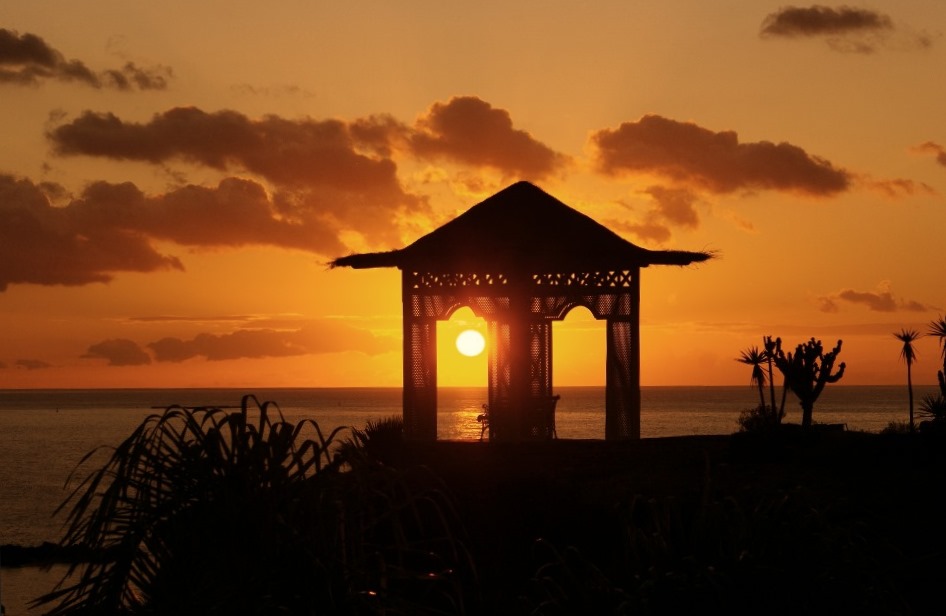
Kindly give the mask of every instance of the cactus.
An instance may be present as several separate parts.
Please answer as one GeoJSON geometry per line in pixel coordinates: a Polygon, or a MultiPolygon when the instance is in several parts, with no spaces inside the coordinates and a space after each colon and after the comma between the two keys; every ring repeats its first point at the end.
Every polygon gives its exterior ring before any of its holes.
{"type": "Polygon", "coordinates": [[[808,342],[798,345],[794,353],[784,353],[781,346],[781,339],[777,340],[774,358],[775,365],[782,372],[786,384],[797,396],[803,411],[802,426],[807,430],[811,424],[814,404],[827,384],[836,382],[842,378],[845,370],[845,362],[840,362],[837,372],[832,373],[837,356],[841,350],[842,340],[838,341],[837,345],[829,352],[825,353],[821,341],[811,338],[808,342]]]}

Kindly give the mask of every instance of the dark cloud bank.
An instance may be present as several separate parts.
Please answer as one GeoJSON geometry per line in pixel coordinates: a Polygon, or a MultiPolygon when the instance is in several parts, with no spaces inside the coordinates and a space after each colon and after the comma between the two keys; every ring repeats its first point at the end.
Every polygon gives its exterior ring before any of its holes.
{"type": "MultiPolygon", "coordinates": [[[[508,112],[470,95],[433,104],[410,125],[385,114],[350,120],[288,119],[272,115],[254,119],[233,110],[209,112],[191,106],[169,109],[144,122],[128,122],[111,113],[87,111],[48,129],[48,141],[57,156],[90,156],[119,161],[138,161],[164,166],[181,163],[218,170],[225,176],[216,186],[178,185],[158,194],[147,194],[132,183],[92,182],[77,195],[70,195],[60,186],[0,174],[0,291],[10,284],[78,285],[108,281],[117,273],[184,269],[174,254],[165,254],[156,247],[160,241],[198,248],[257,245],[299,250],[330,258],[350,251],[343,238],[352,231],[380,249],[400,247],[403,232],[414,216],[433,217],[426,199],[405,189],[398,175],[397,160],[452,163],[467,168],[498,171],[504,178],[541,180],[567,171],[573,162],[515,126],[508,112]]],[[[615,227],[652,241],[667,242],[671,227],[696,228],[700,222],[696,208],[701,195],[770,190],[827,198],[850,190],[857,178],[850,172],[791,143],[740,142],[735,131],[715,132],[692,123],[650,115],[590,134],[596,172],[606,176],[644,176],[663,182],[640,191],[653,202],[650,210],[629,220],[609,221],[615,227]]],[[[912,190],[910,181],[893,180],[869,185],[895,196],[912,190]]]]}

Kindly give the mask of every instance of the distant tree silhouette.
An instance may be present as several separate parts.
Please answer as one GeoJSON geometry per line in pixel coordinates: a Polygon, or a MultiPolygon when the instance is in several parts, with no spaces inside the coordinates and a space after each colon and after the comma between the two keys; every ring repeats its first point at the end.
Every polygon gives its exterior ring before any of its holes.
{"type": "Polygon", "coordinates": [[[915,430],[914,415],[914,397],[912,383],[912,365],[916,360],[917,356],[913,344],[921,335],[915,330],[902,328],[899,333],[894,333],[893,336],[902,342],[901,357],[905,362],[907,366],[907,380],[909,407],[909,427],[911,432],[915,430]]]}
{"type": "Polygon", "coordinates": [[[753,367],[750,379],[750,385],[755,384],[758,388],[760,399],[760,408],[764,409],[766,405],[764,394],[764,386],[766,382],[766,375],[762,367],[763,364],[766,360],[766,353],[756,346],[752,346],[747,349],[742,351],[740,356],[735,360],[753,367]]]}
{"type": "Polygon", "coordinates": [[[844,361],[839,364],[838,371],[832,374],[837,356],[841,350],[842,340],[838,341],[837,345],[829,352],[825,353],[821,341],[811,338],[807,343],[797,345],[795,352],[784,353],[779,339],[777,343],[774,358],[775,364],[785,377],[787,384],[799,399],[803,412],[802,425],[806,430],[811,426],[814,403],[820,395],[826,384],[836,382],[842,378],[846,367],[844,361]]]}
{"type": "Polygon", "coordinates": [[[928,335],[938,337],[941,348],[941,355],[943,362],[943,370],[938,371],[937,375],[939,384],[941,391],[941,395],[946,399],[946,316],[941,316],[939,319],[932,321],[929,325],[928,335]]]}

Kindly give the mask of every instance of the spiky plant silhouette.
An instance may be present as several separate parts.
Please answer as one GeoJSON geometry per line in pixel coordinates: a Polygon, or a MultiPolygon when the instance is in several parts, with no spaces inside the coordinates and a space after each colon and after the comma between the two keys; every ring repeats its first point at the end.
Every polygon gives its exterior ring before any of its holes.
{"type": "Polygon", "coordinates": [[[913,344],[921,335],[916,330],[903,328],[899,333],[893,333],[894,337],[903,343],[901,350],[901,359],[903,359],[907,367],[907,380],[909,411],[909,428],[911,432],[915,430],[914,413],[914,396],[912,384],[912,365],[916,362],[917,356],[913,344]]]}
{"type": "Polygon", "coordinates": [[[943,362],[943,370],[938,371],[937,375],[942,397],[946,398],[946,316],[942,316],[937,319],[930,322],[927,334],[938,338],[941,349],[941,358],[943,362]]]}
{"type": "Polygon", "coordinates": [[[357,446],[342,454],[338,427],[326,435],[313,419],[290,425],[273,402],[259,403],[254,396],[244,396],[239,412],[174,406],[148,418],[114,450],[105,465],[87,474],[59,509],[69,511],[63,545],[87,546],[102,556],[94,562],[74,564],[60,587],[37,600],[37,605],[54,605],[48,614],[231,614],[308,613],[349,614],[390,610],[405,613],[463,613],[464,595],[459,571],[471,569],[456,534],[456,518],[443,491],[426,476],[414,476],[370,461],[357,446]]]}
{"type": "Polygon", "coordinates": [[[786,384],[798,398],[803,411],[802,426],[806,429],[811,427],[814,404],[827,384],[839,381],[843,376],[846,366],[844,362],[839,363],[837,372],[833,372],[836,359],[841,350],[842,341],[838,340],[837,344],[831,351],[825,352],[821,341],[811,338],[808,342],[797,345],[795,352],[784,353],[779,338],[774,357],[775,364],[784,375],[786,384]]]}
{"type": "Polygon", "coordinates": [[[764,388],[767,378],[762,366],[767,360],[767,356],[766,351],[760,350],[757,346],[753,346],[741,351],[740,357],[736,358],[736,361],[751,366],[752,370],[750,378],[750,385],[757,385],[760,399],[760,408],[766,407],[764,392],[764,388]]]}

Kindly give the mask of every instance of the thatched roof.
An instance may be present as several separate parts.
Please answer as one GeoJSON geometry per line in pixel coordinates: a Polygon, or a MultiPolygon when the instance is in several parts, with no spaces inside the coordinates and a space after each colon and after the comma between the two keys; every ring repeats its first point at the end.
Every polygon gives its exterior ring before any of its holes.
{"type": "Polygon", "coordinates": [[[629,242],[587,216],[566,205],[530,183],[522,181],[508,187],[472,207],[461,215],[402,249],[375,253],[354,254],[334,260],[330,265],[357,268],[396,267],[403,270],[465,273],[519,271],[540,273],[616,270],[653,265],[687,265],[710,258],[709,253],[699,252],[648,250],[629,242]]]}

